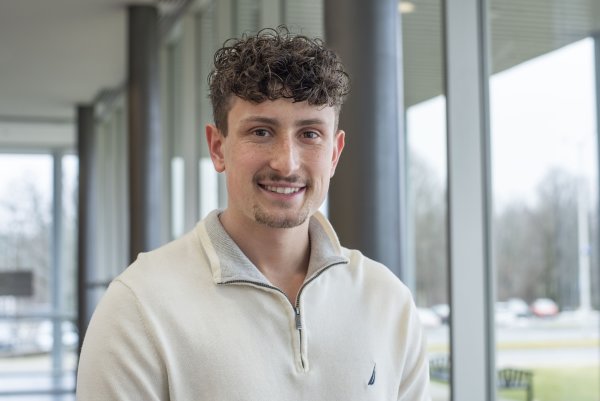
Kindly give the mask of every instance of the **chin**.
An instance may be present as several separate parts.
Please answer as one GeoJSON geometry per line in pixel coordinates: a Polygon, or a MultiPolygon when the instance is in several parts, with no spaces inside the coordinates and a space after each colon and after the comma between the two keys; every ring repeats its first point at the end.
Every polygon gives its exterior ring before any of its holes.
{"type": "Polygon", "coordinates": [[[255,221],[268,227],[273,228],[293,228],[301,225],[306,222],[310,214],[308,208],[303,209],[295,213],[283,213],[283,215],[275,213],[269,213],[259,208],[255,208],[254,213],[254,217],[255,221]]]}

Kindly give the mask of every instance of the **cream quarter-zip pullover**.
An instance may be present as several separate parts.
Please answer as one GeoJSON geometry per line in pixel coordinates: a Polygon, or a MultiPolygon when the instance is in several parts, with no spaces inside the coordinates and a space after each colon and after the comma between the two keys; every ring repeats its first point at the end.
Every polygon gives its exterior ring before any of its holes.
{"type": "Polygon", "coordinates": [[[386,267],[363,256],[360,252],[341,247],[332,227],[319,212],[309,222],[311,252],[307,276],[294,303],[290,302],[283,292],[271,284],[241,251],[224,230],[218,218],[219,211],[214,211],[183,237],[154,251],[143,254],[112,283],[95,311],[84,342],[78,373],[77,400],[212,401],[398,401],[429,401],[429,377],[423,332],[409,291],[386,267]]]}

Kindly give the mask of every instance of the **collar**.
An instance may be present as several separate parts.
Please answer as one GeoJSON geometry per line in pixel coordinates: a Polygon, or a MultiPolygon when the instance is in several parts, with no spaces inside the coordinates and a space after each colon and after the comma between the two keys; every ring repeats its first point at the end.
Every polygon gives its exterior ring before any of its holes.
{"type": "MultiPolygon", "coordinates": [[[[199,238],[203,249],[208,259],[214,282],[218,284],[241,280],[273,286],[270,282],[248,258],[226,232],[219,219],[222,210],[214,210],[198,223],[195,230],[199,238]]],[[[336,234],[331,225],[323,215],[318,211],[309,219],[310,256],[305,282],[331,264],[348,263],[349,259],[342,255],[342,249],[336,234]]]]}

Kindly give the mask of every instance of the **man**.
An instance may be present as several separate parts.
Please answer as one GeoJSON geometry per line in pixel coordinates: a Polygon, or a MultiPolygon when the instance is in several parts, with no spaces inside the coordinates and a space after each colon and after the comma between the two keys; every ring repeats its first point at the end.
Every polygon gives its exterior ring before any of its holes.
{"type": "Polygon", "coordinates": [[[212,212],[189,234],[155,251],[139,255],[138,259],[111,284],[95,313],[85,339],[79,368],[77,396],[79,400],[193,400],[228,401],[309,400],[313,401],[428,400],[428,367],[422,331],[409,291],[388,269],[358,252],[341,247],[332,227],[318,210],[324,199],[344,146],[345,132],[337,129],[339,111],[350,86],[339,58],[319,41],[292,35],[282,28],[226,43],[215,55],[215,66],[209,78],[215,125],[206,126],[206,138],[215,169],[227,176],[228,204],[225,210],[212,212]]]}

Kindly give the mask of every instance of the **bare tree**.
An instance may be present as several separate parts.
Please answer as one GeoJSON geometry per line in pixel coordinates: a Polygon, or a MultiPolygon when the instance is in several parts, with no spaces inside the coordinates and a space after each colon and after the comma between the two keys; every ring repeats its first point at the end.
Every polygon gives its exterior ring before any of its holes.
{"type": "Polygon", "coordinates": [[[495,219],[495,257],[499,300],[511,297],[519,297],[529,301],[539,297],[547,297],[556,301],[564,308],[577,307],[578,251],[577,226],[577,184],[576,177],[561,169],[551,169],[537,186],[537,202],[531,207],[522,202],[516,202],[506,207],[495,219]]]}
{"type": "Polygon", "coordinates": [[[416,274],[416,283],[417,291],[415,295],[418,303],[422,305],[430,305],[448,302],[447,289],[446,209],[446,192],[438,176],[426,162],[412,151],[409,174],[410,196],[414,228],[414,247],[416,274]]]}
{"type": "Polygon", "coordinates": [[[49,199],[45,199],[35,184],[35,177],[26,176],[11,185],[12,191],[12,197],[0,201],[0,209],[6,218],[0,229],[0,249],[4,250],[0,260],[0,269],[5,270],[26,269],[32,271],[34,276],[34,296],[27,300],[20,300],[20,304],[37,303],[48,303],[50,298],[49,288],[50,272],[50,249],[51,207],[49,199]]]}

